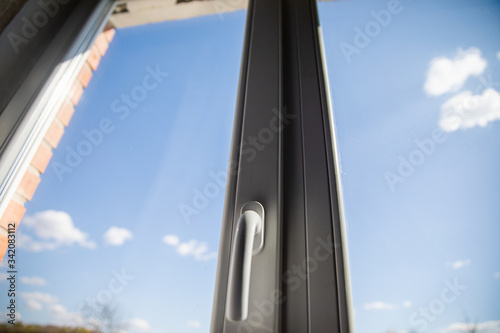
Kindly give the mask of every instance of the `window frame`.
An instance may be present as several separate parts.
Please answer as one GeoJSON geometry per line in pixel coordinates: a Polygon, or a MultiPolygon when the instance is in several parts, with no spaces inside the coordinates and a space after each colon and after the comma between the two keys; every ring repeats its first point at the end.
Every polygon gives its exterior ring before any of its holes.
{"type": "MultiPolygon", "coordinates": [[[[353,330],[346,239],[340,185],[340,172],[336,147],[334,128],[326,71],[316,4],[314,0],[280,0],[272,1],[256,0],[249,3],[245,45],[252,45],[255,39],[259,40],[266,37],[252,31],[258,24],[267,25],[271,33],[279,35],[278,49],[270,49],[265,55],[254,48],[246,47],[247,57],[259,57],[257,66],[279,59],[280,80],[278,84],[281,117],[286,123],[280,132],[279,163],[279,206],[282,213],[278,221],[281,237],[273,241],[272,246],[281,246],[280,274],[277,278],[279,285],[278,298],[273,300],[274,310],[263,310],[263,304],[271,305],[269,297],[253,299],[250,295],[249,314],[256,313],[256,318],[232,325],[224,325],[224,308],[228,258],[238,217],[234,213],[233,202],[239,199],[231,188],[239,179],[229,178],[221,239],[219,263],[211,332],[242,332],[275,331],[320,332],[331,331],[348,332],[353,330]],[[295,276],[299,280],[297,289],[288,282],[289,275],[306,262],[305,277],[295,276]],[[327,257],[315,258],[319,246],[329,247],[327,257]],[[260,22],[261,14],[255,8],[267,7],[266,13],[272,12],[264,22],[260,22]],[[272,24],[279,26],[278,31],[271,30],[272,24]],[[314,260],[316,267],[307,266],[314,260]]],[[[238,97],[248,104],[264,95],[277,93],[263,85],[251,96],[246,91],[245,81],[241,80],[238,97]]],[[[236,122],[233,135],[232,156],[237,156],[242,139],[236,122]]],[[[237,116],[245,110],[253,113],[253,117],[260,116],[260,110],[247,109],[245,104],[237,108],[237,116]]],[[[263,281],[252,274],[250,289],[261,287],[263,281]]],[[[273,73],[264,72],[262,81],[273,81],[273,73]]],[[[248,69],[243,62],[241,77],[245,78],[246,70],[255,70],[252,66],[248,69]]],[[[243,122],[248,121],[249,114],[243,114],[243,122]]],[[[259,264],[252,264],[252,269],[260,270],[259,264]]]]}

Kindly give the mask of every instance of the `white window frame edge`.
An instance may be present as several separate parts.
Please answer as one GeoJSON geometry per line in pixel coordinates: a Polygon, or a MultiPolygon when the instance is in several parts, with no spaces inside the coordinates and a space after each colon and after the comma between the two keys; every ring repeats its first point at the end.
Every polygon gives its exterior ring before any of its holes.
{"type": "Polygon", "coordinates": [[[339,207],[339,221],[342,244],[342,251],[344,263],[345,291],[346,294],[348,321],[351,332],[355,333],[354,319],[353,315],[354,311],[352,300],[352,294],[350,274],[350,270],[347,239],[347,225],[345,219],[344,209],[343,190],[341,175],[342,170],[341,168],[340,155],[337,144],[337,131],[334,119],[333,109],[334,110],[331,94],[326,57],[324,46],[324,39],[321,24],[318,28],[318,37],[321,61],[324,73],[324,81],[326,93],[326,99],[328,111],[328,117],[330,126],[332,150],[333,150],[335,176],[337,185],[337,191],[339,207]]]}

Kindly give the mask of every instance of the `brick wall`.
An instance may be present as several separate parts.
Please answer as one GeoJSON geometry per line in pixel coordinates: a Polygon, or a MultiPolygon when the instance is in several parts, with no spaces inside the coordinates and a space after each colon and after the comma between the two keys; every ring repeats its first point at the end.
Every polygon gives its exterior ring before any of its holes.
{"type": "Polygon", "coordinates": [[[106,52],[110,43],[113,38],[115,33],[115,29],[106,29],[98,37],[91,49],[88,56],[71,88],[71,89],[61,106],[56,116],[44,137],[34,156],[15,193],[11,199],[4,213],[0,218],[0,261],[1,261],[7,249],[8,243],[7,231],[9,223],[15,223],[17,228],[26,210],[24,204],[32,199],[41,180],[40,176],[45,171],[50,160],[53,154],[52,151],[56,149],[71,119],[74,112],[74,108],[78,103],[83,93],[84,89],[88,84],[92,77],[93,73],[97,68],[102,57],[106,52]]]}

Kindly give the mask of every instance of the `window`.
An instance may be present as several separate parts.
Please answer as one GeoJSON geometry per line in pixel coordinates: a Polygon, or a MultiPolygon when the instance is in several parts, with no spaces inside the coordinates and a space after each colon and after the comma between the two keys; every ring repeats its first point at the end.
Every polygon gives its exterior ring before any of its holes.
{"type": "Polygon", "coordinates": [[[65,320],[54,323],[92,330],[92,325],[113,321],[126,331],[297,332],[408,332],[412,331],[487,332],[498,331],[498,261],[496,193],[498,93],[496,74],[500,66],[497,40],[499,8],[495,1],[317,1],[312,0],[178,1],[174,4],[154,1],[72,1],[46,1],[28,1],[0,36],[2,78],[12,76],[10,85],[1,87],[0,142],[0,246],[7,250],[11,222],[18,222],[28,209],[15,235],[19,268],[15,273],[22,319],[46,325],[54,315],[65,320]],[[7,34],[22,31],[27,18],[38,30],[16,55],[7,34]],[[98,310],[76,300],[110,305],[98,310]]]}
{"type": "Polygon", "coordinates": [[[496,2],[442,1],[341,1],[317,3],[323,33],[341,165],[351,273],[355,326],[357,332],[487,332],[499,328],[498,296],[499,264],[497,235],[499,231],[497,203],[499,132],[498,114],[500,66],[498,37],[500,8],[496,2]]]}
{"type": "MultiPolygon", "coordinates": [[[[131,332],[171,331],[186,332],[209,330],[223,207],[246,16],[246,10],[215,12],[216,8],[210,3],[211,14],[128,27],[117,18],[111,17],[103,33],[98,35],[87,51],[74,57],[84,57],[73,87],[64,99],[61,108],[37,150],[45,150],[53,156],[41,175],[37,158],[32,161],[12,199],[16,204],[24,204],[26,211],[15,232],[15,255],[6,254],[2,263],[0,288],[2,309],[6,309],[11,299],[15,300],[15,322],[19,331],[28,330],[25,325],[55,325],[70,331],[131,332]],[[35,195],[29,192],[36,184],[25,184],[28,176],[40,182],[35,195]],[[12,284],[16,296],[8,297],[12,284]],[[11,285],[7,279],[11,274],[16,278],[11,285]]],[[[1,310],[2,331],[11,327],[9,311],[1,310]]]]}

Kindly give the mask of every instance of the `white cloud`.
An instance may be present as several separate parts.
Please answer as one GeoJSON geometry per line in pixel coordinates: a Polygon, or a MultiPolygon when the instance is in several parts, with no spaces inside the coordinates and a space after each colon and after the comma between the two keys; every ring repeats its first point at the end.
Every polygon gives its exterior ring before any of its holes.
{"type": "Polygon", "coordinates": [[[43,278],[37,277],[22,277],[20,278],[21,282],[22,282],[29,285],[45,285],[46,283],[46,282],[43,278]]]}
{"type": "Polygon", "coordinates": [[[496,279],[500,278],[500,272],[495,272],[494,275],[495,280],[496,279]]]}
{"type": "Polygon", "coordinates": [[[182,256],[193,256],[197,260],[206,261],[217,257],[217,252],[209,252],[209,249],[207,243],[198,241],[194,239],[187,242],[180,242],[178,236],[174,235],[167,235],[163,237],[163,241],[167,244],[175,247],[177,252],[182,256]]]}
{"type": "Polygon", "coordinates": [[[35,252],[46,250],[52,250],[60,246],[78,244],[83,247],[92,249],[96,248],[96,244],[88,239],[88,235],[74,226],[71,216],[64,211],[47,210],[36,213],[32,216],[28,216],[24,218],[22,224],[32,230],[41,241],[33,240],[30,236],[21,234],[18,238],[18,242],[19,246],[28,250],[35,252]]]}
{"type": "Polygon", "coordinates": [[[119,246],[124,244],[124,242],[128,240],[133,238],[133,236],[132,232],[124,228],[114,227],[114,226],[110,228],[109,228],[104,235],[104,237],[106,244],[115,246],[119,246]]]}
{"type": "Polygon", "coordinates": [[[163,237],[163,240],[166,244],[174,246],[177,246],[179,243],[180,242],[178,236],[174,235],[167,235],[163,237]]]}
{"type": "Polygon", "coordinates": [[[387,303],[379,301],[375,301],[373,302],[364,304],[364,308],[367,310],[394,310],[398,308],[398,305],[394,304],[387,303]]]}
{"type": "Polygon", "coordinates": [[[471,264],[471,261],[468,259],[464,259],[466,260],[457,260],[453,262],[447,262],[446,265],[447,267],[451,267],[453,269],[458,269],[462,268],[471,264]]]}
{"type": "Polygon", "coordinates": [[[497,57],[500,61],[500,50],[497,54],[497,57]]]}
{"type": "Polygon", "coordinates": [[[208,252],[208,245],[203,242],[199,242],[193,239],[188,242],[182,243],[177,247],[177,251],[180,255],[185,256],[193,256],[197,260],[209,260],[216,257],[217,253],[215,252],[208,252]]]}
{"type": "Polygon", "coordinates": [[[85,321],[79,313],[75,313],[69,312],[66,308],[59,304],[53,304],[49,306],[50,313],[53,319],[56,324],[60,325],[77,326],[81,326],[85,324],[85,321]]]}
{"type": "Polygon", "coordinates": [[[487,63],[481,56],[481,51],[476,48],[472,47],[466,50],[459,49],[456,56],[452,59],[444,57],[438,57],[431,60],[427,74],[426,82],[424,84],[424,89],[427,94],[434,96],[438,96],[448,92],[458,91],[463,85],[469,76],[476,75],[481,75],[486,67],[487,63]]]}
{"type": "Polygon", "coordinates": [[[55,297],[47,293],[35,292],[23,292],[19,294],[21,295],[21,297],[27,300],[27,299],[31,299],[39,301],[43,303],[57,303],[58,299],[55,297]]]}
{"type": "Polygon", "coordinates": [[[465,333],[472,332],[475,327],[474,332],[479,333],[500,333],[500,321],[485,321],[487,322],[476,323],[478,324],[457,322],[451,324],[442,331],[445,333],[465,333]]]}
{"type": "Polygon", "coordinates": [[[37,292],[23,292],[19,294],[25,301],[26,302],[26,306],[31,310],[39,310],[43,309],[43,304],[53,304],[58,302],[58,299],[50,294],[37,292]]]}
{"type": "Polygon", "coordinates": [[[191,320],[193,321],[188,321],[186,324],[187,327],[193,328],[197,328],[197,329],[201,327],[201,323],[200,322],[196,320],[191,320]]]}
{"type": "Polygon", "coordinates": [[[404,301],[403,303],[403,307],[406,308],[408,308],[412,306],[412,303],[409,301],[404,301]]]}
{"type": "Polygon", "coordinates": [[[481,95],[473,95],[471,91],[465,91],[458,94],[447,100],[441,107],[441,112],[439,124],[442,129],[449,132],[457,130],[460,128],[465,129],[477,126],[485,127],[488,123],[496,120],[500,120],[500,94],[494,89],[489,88],[484,90],[481,95]]]}
{"type": "Polygon", "coordinates": [[[138,331],[142,331],[142,332],[150,330],[151,328],[150,324],[146,320],[139,318],[134,318],[126,323],[129,329],[131,330],[138,331]]]}
{"type": "Polygon", "coordinates": [[[26,249],[33,252],[38,252],[46,250],[53,250],[59,246],[59,244],[55,242],[41,242],[33,240],[33,238],[18,231],[17,233],[16,240],[19,247],[22,248],[26,249]]]}
{"type": "Polygon", "coordinates": [[[28,309],[38,311],[38,310],[42,310],[43,306],[41,303],[31,299],[27,299],[29,300],[26,300],[26,305],[28,309]]]}

